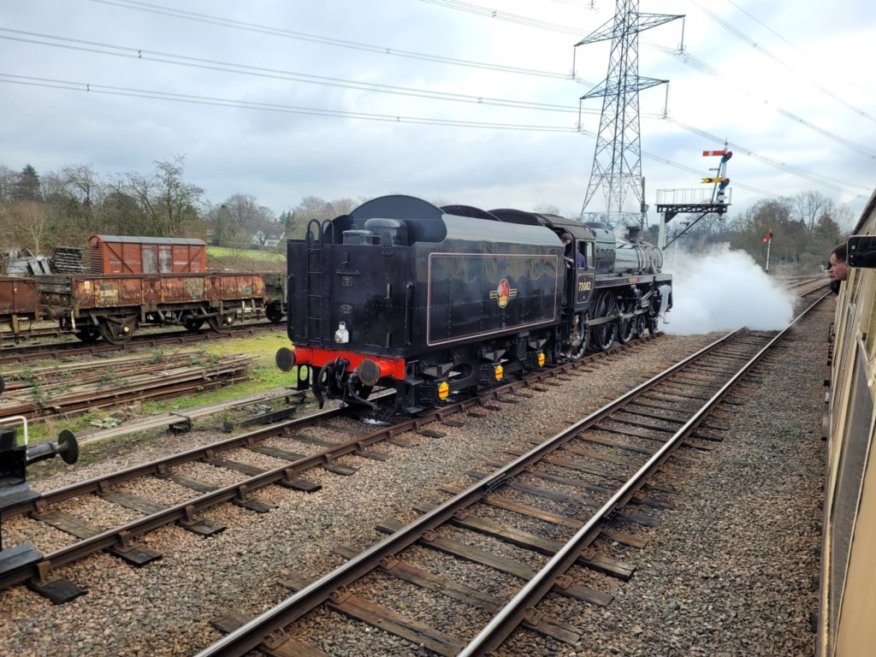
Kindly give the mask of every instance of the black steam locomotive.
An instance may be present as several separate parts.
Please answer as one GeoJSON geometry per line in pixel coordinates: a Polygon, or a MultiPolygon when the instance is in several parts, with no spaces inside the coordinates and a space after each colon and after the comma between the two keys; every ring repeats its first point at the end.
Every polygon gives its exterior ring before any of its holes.
{"type": "Polygon", "coordinates": [[[438,207],[411,196],[385,196],[368,201],[347,215],[322,223],[310,221],[306,239],[288,241],[288,334],[295,347],[278,351],[277,364],[284,372],[297,368],[299,388],[312,388],[321,404],[326,396],[365,406],[372,388],[378,384],[396,388],[396,408],[409,414],[437,405],[459,393],[495,383],[515,373],[582,356],[588,349],[603,350],[657,329],[658,316],[671,308],[671,276],[660,273],[662,254],[632,231],[628,241],[616,240],[614,233],[600,225],[584,225],[561,217],[508,209],[485,211],[467,206],[438,207]],[[564,247],[563,234],[570,233],[572,241],[564,247]]]}

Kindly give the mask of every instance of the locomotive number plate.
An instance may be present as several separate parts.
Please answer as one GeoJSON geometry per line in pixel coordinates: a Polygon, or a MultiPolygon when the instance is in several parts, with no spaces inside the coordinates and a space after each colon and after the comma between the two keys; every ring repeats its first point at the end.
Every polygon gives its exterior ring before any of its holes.
{"type": "Polygon", "coordinates": [[[353,309],[351,305],[347,304],[342,304],[339,309],[342,314],[351,314],[353,309]]]}
{"type": "Polygon", "coordinates": [[[585,281],[579,281],[577,286],[578,292],[586,292],[592,290],[592,281],[587,280],[585,281]]]}
{"type": "Polygon", "coordinates": [[[353,277],[351,276],[341,276],[341,286],[346,287],[352,287],[353,285],[353,277]]]}

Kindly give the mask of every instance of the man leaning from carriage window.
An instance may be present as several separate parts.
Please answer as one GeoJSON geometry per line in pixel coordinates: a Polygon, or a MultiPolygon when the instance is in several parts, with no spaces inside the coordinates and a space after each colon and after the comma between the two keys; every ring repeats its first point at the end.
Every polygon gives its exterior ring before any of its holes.
{"type": "Polygon", "coordinates": [[[832,280],[831,289],[835,294],[839,294],[840,285],[842,281],[846,280],[848,275],[847,252],[847,243],[843,243],[833,248],[830,254],[827,270],[829,275],[832,280]]]}

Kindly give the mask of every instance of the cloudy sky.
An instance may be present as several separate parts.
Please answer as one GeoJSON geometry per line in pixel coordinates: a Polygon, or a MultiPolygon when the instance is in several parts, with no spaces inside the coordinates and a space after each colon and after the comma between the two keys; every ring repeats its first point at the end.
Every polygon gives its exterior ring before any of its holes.
{"type": "MultiPolygon", "coordinates": [[[[218,204],[234,193],[250,194],[279,214],[310,194],[330,199],[406,193],[442,202],[530,209],[551,204],[570,216],[580,211],[590,174],[601,101],[578,99],[606,76],[608,44],[572,46],[611,19],[615,3],[596,0],[327,0],[318,3],[299,0],[0,0],[0,163],[17,171],[30,162],[39,173],[77,164],[89,164],[102,176],[153,171],[153,162],[185,155],[186,180],[204,188],[206,199],[218,204]]],[[[871,0],[839,0],[829,3],[681,0],[641,0],[641,12],[686,15],[640,35],[640,75],[669,80],[668,96],[663,86],[641,92],[643,171],[651,205],[657,189],[694,188],[717,160],[702,157],[701,150],[732,146],[733,215],[765,197],[815,190],[860,212],[876,183],[876,67],[871,64],[876,36],[876,7],[871,0]]]]}

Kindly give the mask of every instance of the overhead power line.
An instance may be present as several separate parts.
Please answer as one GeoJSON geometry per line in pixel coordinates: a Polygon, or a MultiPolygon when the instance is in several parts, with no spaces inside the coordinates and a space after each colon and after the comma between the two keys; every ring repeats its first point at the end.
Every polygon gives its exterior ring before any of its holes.
{"type": "Polygon", "coordinates": [[[551,23],[532,18],[495,9],[488,8],[459,0],[420,0],[427,3],[443,6],[453,9],[531,27],[576,35],[580,35],[585,30],[555,23],[551,23]]]}
{"type": "Polygon", "coordinates": [[[516,130],[543,132],[576,133],[580,131],[576,127],[472,121],[348,111],[349,110],[335,110],[205,96],[192,94],[186,94],[65,80],[0,73],[0,82],[106,95],[136,97],[185,103],[288,113],[361,119],[395,123],[516,130]]]}
{"type": "MultiPolygon", "coordinates": [[[[737,28],[694,0],[690,1],[719,25],[735,37],[814,86],[830,98],[856,114],[876,123],[876,118],[858,107],[844,100],[804,73],[781,60],[763,47],[743,31],[737,28]]],[[[421,1],[496,19],[564,33],[579,34],[584,31],[558,24],[546,22],[488,8],[459,0],[421,0],[421,1]]],[[[793,121],[811,128],[844,145],[876,159],[876,152],[861,148],[858,144],[833,134],[786,110],[779,109],[778,111],[793,121]]],[[[721,77],[717,70],[704,62],[691,56],[684,51],[662,48],[657,48],[664,51],[678,56],[691,67],[714,76],[721,77]]],[[[770,28],[763,25],[778,37],[787,42],[785,38],[770,28]]]]}
{"type": "Polygon", "coordinates": [[[506,99],[470,94],[462,94],[345,79],[331,76],[323,76],[242,64],[206,58],[200,58],[172,53],[50,35],[0,27],[0,39],[10,40],[44,46],[74,50],[141,61],[145,61],[260,77],[367,91],[465,103],[578,114],[579,110],[576,106],[534,102],[522,100],[506,99]]]}
{"type": "MultiPolygon", "coordinates": [[[[93,83],[13,74],[0,72],[0,83],[47,88],[99,95],[144,98],[161,101],[249,110],[355,119],[404,124],[521,131],[578,134],[592,138],[596,137],[595,133],[577,127],[468,121],[386,114],[356,112],[231,99],[225,98],[98,84],[93,83]]],[[[841,185],[836,185],[829,178],[761,156],[754,152],[734,145],[739,150],[785,172],[837,191],[853,189],[862,190],[866,188],[840,181],[841,185]]],[[[703,171],[643,151],[643,156],[700,176],[703,171]]],[[[715,142],[723,142],[721,138],[689,125],[669,119],[672,123],[686,130],[715,142]]],[[[735,187],[771,197],[775,194],[749,185],[734,183],[735,187]]]]}
{"type": "MultiPolygon", "coordinates": [[[[872,188],[851,184],[846,181],[809,171],[803,168],[762,155],[739,144],[728,142],[728,146],[735,152],[749,156],[777,169],[830,188],[836,191],[842,191],[846,189],[854,189],[871,194],[872,188]]],[[[695,134],[719,143],[725,141],[720,137],[704,130],[676,120],[670,117],[666,117],[667,121],[695,134]]]]}
{"type": "MultiPolygon", "coordinates": [[[[572,79],[572,73],[566,74],[487,63],[397,49],[288,30],[205,14],[185,11],[138,0],[89,0],[93,2],[188,20],[282,37],[383,54],[469,67],[559,79],[572,79]]],[[[572,31],[577,34],[573,28],[539,21],[496,10],[489,10],[470,3],[464,3],[453,0],[435,0],[435,3],[466,11],[488,12],[499,20],[515,20],[523,25],[530,21],[545,29],[560,29],[565,32],[572,31]]],[[[801,125],[810,126],[824,135],[871,158],[876,158],[876,153],[830,132],[788,112],[785,116],[801,125]]],[[[684,53],[682,61],[693,68],[717,77],[721,76],[714,68],[690,55],[684,53]]],[[[662,49],[666,52],[680,56],[678,51],[671,49],[662,49]]],[[[584,84],[593,85],[583,80],[577,80],[584,84]]]]}
{"type": "Polygon", "coordinates": [[[650,43],[650,47],[676,56],[685,64],[693,68],[734,85],[741,94],[755,101],[761,106],[768,105],[781,115],[794,122],[818,133],[827,138],[871,159],[876,160],[876,151],[866,147],[857,142],[852,141],[819,126],[795,113],[778,106],[769,101],[743,89],[717,71],[714,67],[690,54],[688,50],[679,50],[665,47],[650,43]]]}
{"type": "Polygon", "coordinates": [[[240,21],[207,14],[186,11],[135,0],[89,0],[98,3],[198,22],[226,27],[285,38],[362,51],[452,65],[510,73],[558,79],[571,79],[571,73],[562,73],[482,62],[400,49],[340,39],[240,21]]]}
{"type": "MultiPolygon", "coordinates": [[[[552,78],[570,79],[571,75],[485,63],[388,48],[355,42],[329,38],[174,9],[135,0],[90,0],[95,2],[232,28],[315,42],[335,46],[369,51],[384,54],[456,65],[552,78]]],[[[498,129],[568,132],[575,130],[556,126],[532,126],[524,124],[505,124],[358,113],[247,102],[216,98],[97,85],[93,85],[92,92],[105,94],[128,95],[164,100],[261,110],[356,118],[370,120],[498,129]]],[[[828,178],[764,156],[745,149],[748,155],[778,169],[835,190],[848,189],[849,183],[828,178]]],[[[14,76],[8,74],[2,82],[81,90],[88,85],[33,77],[28,83],[25,76],[14,76]]],[[[228,66],[231,72],[242,72],[246,66],[204,59],[204,68],[228,66]]],[[[717,141],[721,139],[692,126],[673,121],[678,127],[717,141]]],[[[684,171],[693,171],[685,166],[649,153],[642,154],[684,171]]],[[[690,65],[714,76],[717,72],[705,63],[691,58],[690,65]]],[[[496,12],[495,19],[509,20],[508,13],[496,12]]],[[[736,183],[736,187],[749,189],[764,194],[768,192],[736,183]]],[[[249,67],[249,74],[259,74],[256,67],[249,67]]],[[[265,77],[271,77],[271,69],[263,69],[265,77]]],[[[282,75],[306,75],[282,71],[282,75]]],[[[357,82],[337,80],[340,87],[347,82],[357,82]]],[[[542,22],[539,26],[548,29],[549,24],[542,22]]],[[[580,134],[596,136],[579,129],[580,134]]],[[[167,53],[155,53],[169,57],[176,57],[167,53]]],[[[369,91],[376,91],[379,85],[374,85],[369,91]]],[[[393,85],[381,85],[389,91],[393,85]]],[[[430,98],[438,98],[426,90],[430,98]]],[[[195,58],[190,62],[184,65],[193,65],[195,58]]],[[[458,3],[446,2],[448,6],[458,3]]],[[[404,92],[405,87],[396,87],[404,92]]],[[[860,185],[854,188],[864,190],[860,185]]]]}
{"type": "Polygon", "coordinates": [[[781,34],[763,22],[739,5],[731,0],[724,0],[729,4],[739,11],[764,28],[775,36],[800,52],[803,52],[802,49],[790,41],[781,34]]]}
{"type": "MultiPolygon", "coordinates": [[[[789,71],[793,73],[813,86],[829,98],[861,117],[876,123],[876,117],[843,99],[807,74],[790,65],[766,49],[750,36],[695,0],[690,0],[692,4],[702,11],[715,22],[736,38],[789,71]]],[[[738,8],[775,35],[799,50],[799,49],[775,31],[765,25],[743,10],[738,8]]]]}

